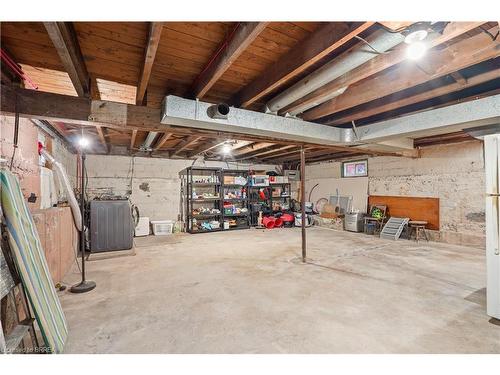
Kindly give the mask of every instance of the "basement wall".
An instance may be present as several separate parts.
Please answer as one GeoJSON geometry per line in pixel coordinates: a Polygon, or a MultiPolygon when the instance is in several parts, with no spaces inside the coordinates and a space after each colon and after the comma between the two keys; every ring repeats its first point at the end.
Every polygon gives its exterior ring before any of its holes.
{"type": "MultiPolygon", "coordinates": [[[[421,158],[385,157],[368,158],[368,195],[431,197],[440,199],[440,231],[429,231],[433,240],[450,243],[485,248],[485,203],[484,198],[485,186],[483,146],[479,140],[453,144],[433,146],[421,148],[421,158]]],[[[336,181],[341,181],[341,163],[337,162],[308,165],[306,169],[306,181],[320,178],[327,182],[333,196],[335,193],[336,181]]]]}
{"type": "MultiPolygon", "coordinates": [[[[87,191],[91,198],[109,194],[114,195],[130,196],[131,203],[137,205],[140,211],[140,215],[148,217],[152,220],[177,220],[180,209],[180,180],[178,175],[181,170],[193,164],[193,160],[154,158],[104,155],[87,155],[86,166],[89,179],[87,191]]],[[[213,167],[248,170],[250,168],[260,170],[275,170],[275,165],[254,165],[238,163],[231,163],[206,161],[203,165],[197,162],[196,166],[213,167]]]]}
{"type": "MultiPolygon", "coordinates": [[[[41,193],[40,178],[41,162],[38,153],[38,141],[42,142],[52,154],[54,158],[62,163],[73,186],[76,180],[76,155],[71,153],[58,138],[53,138],[38,128],[29,119],[19,118],[19,127],[18,145],[13,162],[12,172],[18,177],[23,195],[27,199],[33,193],[37,197],[34,203],[27,202],[32,214],[47,261],[54,284],[62,281],[75,259],[75,254],[78,243],[78,233],[74,224],[70,208],[66,206],[40,209],[41,193]]],[[[0,157],[9,161],[4,167],[8,168],[13,155],[14,117],[0,115],[0,157]]],[[[54,171],[56,192],[60,195],[60,184],[54,171]]]]}

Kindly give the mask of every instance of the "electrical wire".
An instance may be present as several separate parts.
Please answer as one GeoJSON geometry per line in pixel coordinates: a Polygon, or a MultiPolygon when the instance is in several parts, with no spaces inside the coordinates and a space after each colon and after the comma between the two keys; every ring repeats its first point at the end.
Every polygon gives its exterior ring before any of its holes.
{"type": "Polygon", "coordinates": [[[15,157],[16,151],[18,147],[19,124],[19,118],[18,103],[17,90],[15,93],[15,116],[14,135],[13,146],[13,150],[10,163],[9,170],[12,171],[13,165],[13,164],[15,157]]]}
{"type": "Polygon", "coordinates": [[[357,35],[353,37],[361,41],[370,47],[374,52],[375,53],[381,55],[390,53],[393,50],[391,49],[390,49],[384,52],[382,52],[378,50],[374,47],[365,39],[357,35]]]}

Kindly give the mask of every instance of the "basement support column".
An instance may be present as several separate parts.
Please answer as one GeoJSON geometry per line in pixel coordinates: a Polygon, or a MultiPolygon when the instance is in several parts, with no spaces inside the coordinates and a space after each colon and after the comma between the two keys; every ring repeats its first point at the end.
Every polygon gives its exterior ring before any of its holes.
{"type": "Polygon", "coordinates": [[[300,188],[301,195],[300,199],[301,203],[301,228],[302,250],[302,262],[305,263],[306,261],[306,225],[305,202],[305,150],[303,145],[300,151],[300,167],[301,189],[300,188]]]}

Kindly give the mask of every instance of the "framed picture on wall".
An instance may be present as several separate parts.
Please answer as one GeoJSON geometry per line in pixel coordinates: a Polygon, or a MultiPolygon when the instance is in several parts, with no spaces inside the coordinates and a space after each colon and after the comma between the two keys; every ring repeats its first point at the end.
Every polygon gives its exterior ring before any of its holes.
{"type": "Polygon", "coordinates": [[[368,162],[365,158],[365,160],[361,160],[345,162],[342,163],[342,177],[364,177],[368,176],[368,162]]]}

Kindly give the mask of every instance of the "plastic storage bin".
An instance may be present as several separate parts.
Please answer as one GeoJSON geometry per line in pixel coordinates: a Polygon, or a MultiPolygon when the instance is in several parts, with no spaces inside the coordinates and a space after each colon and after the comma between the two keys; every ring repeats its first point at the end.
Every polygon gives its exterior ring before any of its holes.
{"type": "Polygon", "coordinates": [[[135,228],[135,235],[136,237],[143,236],[148,236],[150,232],[150,226],[149,217],[140,217],[137,225],[135,228]]]}
{"type": "Polygon", "coordinates": [[[155,235],[168,235],[172,234],[173,230],[173,226],[174,224],[172,220],[160,220],[156,221],[151,221],[154,236],[155,235]]]}

